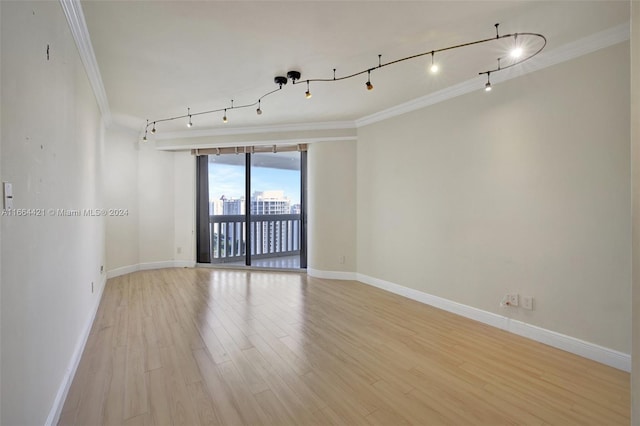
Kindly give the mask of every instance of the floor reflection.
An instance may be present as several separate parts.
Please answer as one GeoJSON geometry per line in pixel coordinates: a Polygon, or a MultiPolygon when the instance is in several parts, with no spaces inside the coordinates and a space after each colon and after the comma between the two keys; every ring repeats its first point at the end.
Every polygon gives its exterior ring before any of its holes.
{"type": "MultiPolygon", "coordinates": [[[[296,256],[288,256],[268,258],[258,259],[252,259],[251,266],[256,268],[277,269],[300,269],[300,258],[297,254],[296,256]]],[[[245,266],[244,260],[239,262],[234,262],[215,264],[215,267],[230,267],[245,266]]]]}

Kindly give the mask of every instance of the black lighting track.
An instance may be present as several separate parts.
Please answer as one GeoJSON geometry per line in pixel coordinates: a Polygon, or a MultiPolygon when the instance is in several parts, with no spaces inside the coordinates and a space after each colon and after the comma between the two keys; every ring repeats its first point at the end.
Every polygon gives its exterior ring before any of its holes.
{"type": "Polygon", "coordinates": [[[321,78],[301,79],[300,71],[289,71],[286,76],[276,76],[273,81],[278,87],[260,96],[255,102],[241,105],[234,105],[233,99],[228,107],[192,113],[189,107],[187,114],[178,116],[153,120],[147,120],[143,141],[147,141],[147,134],[149,126],[153,126],[151,133],[156,133],[156,124],[175,120],[189,118],[188,127],[191,127],[191,117],[196,116],[224,112],[223,122],[227,122],[227,111],[258,106],[256,111],[257,115],[262,115],[261,103],[263,99],[279,91],[291,80],[292,85],[301,84],[307,84],[306,98],[311,98],[310,83],[321,83],[341,81],[357,77],[366,73],[369,77],[366,83],[367,90],[372,90],[373,86],[370,81],[371,72],[409,60],[431,55],[433,64],[435,54],[462,48],[486,43],[513,37],[515,49],[523,50],[518,44],[518,37],[522,38],[531,37],[542,40],[542,44],[538,49],[527,55],[517,59],[503,67],[501,61],[505,58],[497,58],[497,67],[492,69],[479,72],[478,75],[487,75],[487,82],[484,87],[486,91],[491,90],[490,75],[514,67],[536,56],[543,50],[547,43],[547,38],[543,34],[528,32],[514,33],[499,35],[499,24],[495,24],[496,35],[493,37],[432,50],[383,63],[382,55],[378,55],[378,62],[376,66],[343,76],[337,77],[335,67],[333,71],[333,78],[321,78]]]}

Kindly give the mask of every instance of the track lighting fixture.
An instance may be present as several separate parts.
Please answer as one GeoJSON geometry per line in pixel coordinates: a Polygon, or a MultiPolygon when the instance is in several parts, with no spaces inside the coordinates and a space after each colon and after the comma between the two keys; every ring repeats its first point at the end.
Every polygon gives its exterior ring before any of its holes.
{"type": "MultiPolygon", "coordinates": [[[[321,78],[301,80],[301,72],[293,70],[287,72],[286,77],[281,75],[274,78],[274,82],[278,87],[262,95],[257,101],[234,107],[232,99],[230,107],[221,108],[199,112],[193,115],[211,114],[224,111],[223,122],[227,123],[227,110],[253,107],[257,106],[256,113],[260,116],[262,112],[260,103],[262,99],[280,90],[287,84],[288,80],[294,85],[306,82],[307,86],[306,97],[311,99],[310,82],[334,82],[353,78],[367,73],[367,80],[365,84],[368,91],[373,89],[370,76],[372,70],[386,67],[427,55],[431,55],[430,72],[435,73],[439,71],[439,67],[435,60],[435,54],[444,51],[452,51],[464,47],[494,42],[501,39],[514,38],[514,46],[509,55],[514,59],[509,65],[502,67],[499,59],[497,68],[479,72],[479,75],[487,74],[487,81],[485,85],[485,91],[491,91],[490,74],[504,70],[520,64],[536,56],[545,48],[547,41],[545,36],[539,33],[523,32],[503,35],[499,34],[499,24],[495,24],[495,36],[439,49],[424,52],[383,63],[381,59],[382,55],[378,55],[378,62],[377,66],[339,77],[336,76],[336,68],[333,69],[333,78],[321,78]],[[527,46],[533,46],[538,41],[537,49],[527,49],[526,55],[521,41],[524,36],[527,41],[527,46]]],[[[187,115],[154,120],[152,124],[151,133],[155,135],[157,123],[171,121],[188,117],[188,126],[192,127],[192,115],[189,108],[187,115]]],[[[147,119],[143,141],[147,141],[147,133],[150,123],[147,119]]]]}
{"type": "Polygon", "coordinates": [[[487,83],[485,85],[485,89],[483,89],[487,92],[489,92],[493,89],[492,88],[490,80],[490,73],[491,72],[487,73],[487,83]]]}
{"type": "Polygon", "coordinates": [[[516,59],[521,57],[523,53],[523,48],[519,45],[518,44],[518,36],[517,32],[514,36],[514,47],[510,53],[512,58],[516,59]]]}
{"type": "Polygon", "coordinates": [[[306,99],[310,99],[312,96],[312,95],[309,88],[309,82],[307,79],[307,92],[306,90],[305,95],[306,99]]]}
{"type": "Polygon", "coordinates": [[[434,57],[435,53],[433,50],[431,53],[431,64],[430,69],[431,73],[437,73],[439,69],[439,68],[438,64],[434,62],[434,57]]]}

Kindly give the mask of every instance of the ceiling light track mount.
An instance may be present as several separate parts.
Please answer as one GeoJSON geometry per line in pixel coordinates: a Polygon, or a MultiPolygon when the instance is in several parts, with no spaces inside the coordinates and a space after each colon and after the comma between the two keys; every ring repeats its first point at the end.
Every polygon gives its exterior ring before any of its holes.
{"type": "Polygon", "coordinates": [[[287,73],[287,77],[292,80],[292,83],[295,84],[297,80],[299,80],[301,77],[301,73],[298,71],[296,71],[292,70],[287,73]]]}
{"type": "Polygon", "coordinates": [[[280,87],[281,89],[282,87],[282,86],[286,85],[288,81],[287,77],[280,76],[276,76],[274,79],[275,84],[279,85],[280,87]]]}
{"type": "Polygon", "coordinates": [[[378,61],[377,65],[354,73],[342,76],[336,76],[336,68],[333,68],[333,74],[332,78],[301,79],[302,75],[300,71],[292,70],[287,72],[286,77],[281,75],[274,77],[274,83],[279,87],[262,95],[255,102],[241,105],[234,105],[232,100],[230,106],[201,112],[192,113],[188,107],[187,115],[158,119],[152,121],[147,120],[142,141],[146,141],[150,126],[152,126],[151,133],[156,134],[156,125],[159,123],[188,118],[188,127],[192,125],[191,117],[216,113],[224,113],[223,122],[227,123],[227,112],[234,109],[252,108],[257,106],[257,115],[261,115],[263,111],[261,107],[262,100],[268,96],[283,89],[290,79],[292,85],[307,84],[305,95],[307,99],[311,98],[310,83],[319,83],[340,81],[367,74],[366,88],[372,91],[371,72],[402,62],[426,56],[431,56],[430,69],[432,73],[438,72],[438,65],[434,60],[435,54],[509,38],[513,38],[513,48],[510,55],[511,62],[505,65],[501,62],[506,58],[497,58],[497,68],[479,72],[478,75],[487,75],[487,81],[484,87],[486,91],[491,91],[490,75],[497,73],[521,64],[537,55],[543,50],[547,43],[546,37],[540,33],[524,32],[499,35],[499,23],[495,23],[495,37],[488,38],[432,50],[383,63],[381,54],[378,55],[378,61]],[[539,45],[532,48],[536,43],[537,40],[539,45]],[[528,52],[524,51],[527,46],[528,52]]]}

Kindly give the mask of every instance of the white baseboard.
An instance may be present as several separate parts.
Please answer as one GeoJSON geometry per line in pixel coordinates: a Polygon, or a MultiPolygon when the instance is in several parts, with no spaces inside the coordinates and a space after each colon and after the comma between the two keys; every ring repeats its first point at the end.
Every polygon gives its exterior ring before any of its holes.
{"type": "Polygon", "coordinates": [[[192,268],[196,266],[196,262],[195,261],[175,260],[173,262],[173,267],[192,268]]]}
{"type": "Polygon", "coordinates": [[[139,270],[139,265],[137,264],[135,265],[131,265],[117,268],[113,269],[107,271],[107,279],[108,279],[135,272],[139,270]]]}
{"type": "Polygon", "coordinates": [[[307,274],[313,277],[325,279],[346,280],[357,280],[357,274],[354,272],[332,271],[326,271],[314,269],[307,267],[307,274]]]}
{"type": "Polygon", "coordinates": [[[107,277],[103,276],[99,291],[99,293],[89,319],[85,325],[77,342],[75,348],[61,384],[55,397],[54,402],[45,423],[46,426],[52,426],[57,425],[67,396],[78,367],[99,307],[106,283],[107,277]]]}
{"type": "Polygon", "coordinates": [[[116,268],[107,271],[107,278],[112,278],[143,270],[149,270],[178,267],[195,267],[196,263],[195,261],[176,260],[170,261],[148,262],[116,268]]]}
{"type": "Polygon", "coordinates": [[[138,264],[138,270],[142,271],[147,270],[153,270],[158,269],[171,268],[175,266],[173,261],[160,261],[156,262],[150,262],[142,263],[138,264]]]}
{"type": "MultiPolygon", "coordinates": [[[[504,330],[595,361],[627,372],[631,372],[631,355],[592,343],[506,317],[462,304],[390,282],[358,273],[356,279],[361,282],[444,310],[474,320],[499,328],[504,330]]],[[[316,271],[324,278],[329,278],[333,273],[326,271],[316,271]]]]}

